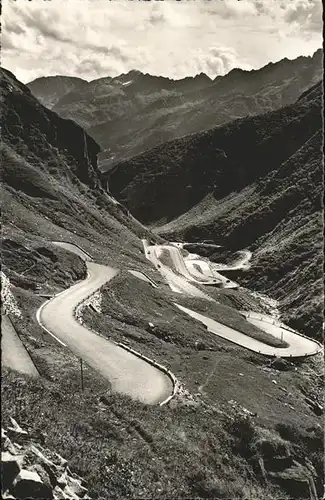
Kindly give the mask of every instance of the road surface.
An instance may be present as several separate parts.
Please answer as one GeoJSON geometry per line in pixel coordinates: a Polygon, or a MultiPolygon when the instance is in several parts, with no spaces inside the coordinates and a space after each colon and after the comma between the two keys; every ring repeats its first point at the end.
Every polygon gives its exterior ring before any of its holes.
{"type": "MultiPolygon", "coordinates": [[[[109,380],[113,391],[126,394],[147,404],[154,404],[164,401],[173,391],[172,382],[166,374],[138,357],[84,327],[75,319],[74,312],[76,307],[116,275],[118,271],[108,266],[100,265],[90,261],[86,261],[88,273],[87,279],[72,286],[44,304],[38,311],[37,317],[42,327],[67,346],[75,355],[79,357],[109,380]]],[[[73,246],[68,249],[73,251],[73,246]]]]}
{"type": "MultiPolygon", "coordinates": [[[[162,263],[160,259],[162,250],[165,249],[165,246],[153,245],[148,245],[146,240],[142,240],[143,242],[145,254],[147,259],[151,261],[153,265],[157,268],[161,275],[165,278],[171,289],[175,292],[180,293],[184,293],[195,297],[202,298],[207,300],[214,301],[213,299],[189,282],[184,276],[176,274],[166,265],[162,263]]],[[[185,269],[185,274],[189,272],[185,269]]],[[[185,266],[181,268],[184,271],[185,266]]],[[[195,281],[192,278],[191,276],[191,281],[195,281]]],[[[178,251],[176,248],[170,247],[178,251]]]]}
{"type": "Polygon", "coordinates": [[[270,346],[250,337],[247,335],[222,324],[208,317],[178,304],[174,304],[181,310],[206,326],[209,331],[225,339],[255,352],[270,356],[283,357],[302,357],[312,355],[322,351],[320,344],[313,340],[297,334],[291,331],[272,324],[264,319],[248,318],[249,321],[261,329],[269,333],[278,338],[283,338],[290,346],[283,348],[278,348],[270,346]]]}
{"type": "Polygon", "coordinates": [[[252,252],[248,250],[241,250],[237,252],[242,257],[239,257],[234,261],[230,264],[223,264],[213,263],[213,267],[219,271],[224,270],[232,271],[239,270],[246,270],[250,268],[250,261],[252,257],[252,252]]]}
{"type": "MultiPolygon", "coordinates": [[[[195,319],[203,323],[209,331],[219,336],[248,349],[268,356],[291,357],[299,357],[312,355],[322,351],[322,347],[318,342],[303,336],[295,332],[279,322],[275,322],[273,318],[266,315],[262,315],[252,312],[247,313],[241,312],[246,316],[246,320],[276,338],[283,339],[290,345],[286,348],[272,347],[245,334],[185,307],[174,304],[181,310],[195,319]]],[[[169,255],[171,265],[182,275],[183,285],[178,289],[182,293],[190,293],[191,295],[202,296],[202,295],[191,293],[189,287],[191,286],[198,292],[203,293],[188,283],[188,280],[203,284],[210,284],[211,272],[215,273],[208,259],[197,259],[197,255],[189,254],[188,258],[183,258],[178,246],[174,241],[172,245],[148,245],[147,241],[143,240],[146,257],[153,263],[167,280],[172,289],[175,285],[175,274],[171,271],[167,265],[162,263],[163,253],[167,251],[169,255]],[[198,281],[194,276],[207,278],[207,281],[198,281]]],[[[248,251],[241,251],[242,257],[241,261],[234,263],[238,266],[247,266],[252,254],[248,251]]],[[[209,296],[205,295],[205,298],[212,300],[209,296]]],[[[226,279],[223,276],[219,275],[222,279],[226,279]]]]}
{"type": "Polygon", "coordinates": [[[239,286],[237,283],[220,274],[211,262],[202,259],[192,258],[193,254],[189,254],[189,257],[184,259],[185,264],[187,268],[193,276],[202,276],[202,274],[210,278],[208,279],[214,278],[214,282],[205,284],[216,284],[224,288],[238,288],[239,286]]]}
{"type": "Polygon", "coordinates": [[[18,372],[26,374],[37,378],[39,374],[30,356],[19,337],[8,316],[3,314],[1,317],[1,361],[2,365],[10,368],[18,372]]]}
{"type": "Polygon", "coordinates": [[[52,245],[53,244],[66,250],[76,254],[84,260],[87,261],[92,261],[92,257],[86,252],[83,249],[76,245],[66,242],[56,241],[52,241],[52,245]]]}
{"type": "Polygon", "coordinates": [[[163,245],[148,245],[145,239],[143,240],[146,256],[158,269],[162,273],[164,273],[166,279],[171,283],[171,276],[167,276],[166,270],[172,271],[163,261],[164,254],[168,254],[174,270],[180,275],[185,278],[187,282],[203,285],[209,285],[220,286],[223,288],[237,288],[238,284],[221,275],[215,270],[212,269],[212,267],[206,259],[201,259],[197,256],[193,254],[188,254],[188,257],[184,258],[180,250],[175,244],[163,245]]]}

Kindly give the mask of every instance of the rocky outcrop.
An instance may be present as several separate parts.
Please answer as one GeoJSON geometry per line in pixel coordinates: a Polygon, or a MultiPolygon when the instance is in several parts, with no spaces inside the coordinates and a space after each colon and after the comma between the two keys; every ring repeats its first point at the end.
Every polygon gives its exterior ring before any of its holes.
{"type": "Polygon", "coordinates": [[[85,481],[75,473],[71,471],[66,460],[56,453],[45,448],[32,440],[28,434],[12,417],[11,424],[6,430],[1,429],[1,476],[2,498],[21,500],[29,499],[42,500],[69,500],[90,499],[85,481]]]}
{"type": "Polygon", "coordinates": [[[53,499],[53,492],[49,481],[44,470],[39,466],[37,470],[27,469],[22,469],[15,478],[11,487],[10,492],[12,492],[17,499],[53,499]],[[36,471],[38,470],[40,471],[41,475],[36,471]]]}
{"type": "MultiPolygon", "coordinates": [[[[78,125],[70,120],[64,120],[55,113],[42,106],[32,94],[29,89],[17,80],[13,74],[6,70],[0,69],[1,86],[2,94],[1,110],[3,123],[2,138],[3,142],[10,147],[14,147],[16,153],[20,154],[34,166],[47,173],[44,169],[44,165],[51,169],[51,173],[55,175],[56,170],[62,177],[62,172],[71,179],[75,176],[83,183],[93,188],[101,185],[101,175],[97,167],[97,155],[100,150],[99,145],[78,125]]],[[[3,165],[4,169],[3,176],[6,183],[16,188],[23,188],[24,178],[24,173],[20,176],[11,177],[10,160],[6,158],[3,165]]],[[[39,194],[44,196],[44,189],[36,183],[36,178],[32,190],[43,189],[39,194]]],[[[42,176],[42,172],[37,174],[42,176]]]]}

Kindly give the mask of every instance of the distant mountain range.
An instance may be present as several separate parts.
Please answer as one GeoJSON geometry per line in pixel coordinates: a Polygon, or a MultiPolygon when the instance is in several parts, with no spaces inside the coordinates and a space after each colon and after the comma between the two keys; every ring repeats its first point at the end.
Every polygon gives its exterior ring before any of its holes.
{"type": "Polygon", "coordinates": [[[109,173],[109,185],[112,192],[139,220],[156,228],[156,232],[170,240],[199,241],[206,239],[233,249],[250,248],[254,254],[252,267],[242,281],[257,289],[266,291],[281,300],[281,305],[291,323],[301,331],[316,336],[320,336],[322,321],[322,220],[321,216],[322,174],[322,82],[318,82],[307,91],[293,104],[272,112],[236,120],[223,126],[164,143],[116,166],[109,173]]]}
{"type": "Polygon", "coordinates": [[[311,57],[299,57],[293,60],[284,59],[276,63],[271,63],[258,70],[247,71],[236,69],[224,76],[219,76],[212,80],[204,74],[178,80],[174,80],[133,71],[113,78],[107,77],[88,82],[77,78],[59,76],[39,78],[27,85],[31,91],[42,103],[63,117],[72,119],[84,128],[98,142],[102,149],[99,158],[100,169],[105,172],[124,159],[132,157],[163,142],[189,134],[201,131],[249,115],[254,115],[277,109],[293,102],[306,90],[322,78],[322,64],[323,52],[321,48],[311,57]]]}
{"type": "Polygon", "coordinates": [[[76,77],[57,76],[53,77],[44,77],[38,78],[29,84],[29,88],[42,104],[48,108],[51,109],[59,102],[62,97],[71,92],[80,90],[84,88],[88,85],[88,81],[76,77]]]}

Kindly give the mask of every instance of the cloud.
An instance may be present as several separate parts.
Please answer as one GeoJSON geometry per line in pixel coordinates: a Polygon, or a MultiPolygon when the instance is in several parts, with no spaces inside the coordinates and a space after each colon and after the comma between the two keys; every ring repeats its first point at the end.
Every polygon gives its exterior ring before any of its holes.
{"type": "Polygon", "coordinates": [[[9,34],[11,33],[3,32],[1,38],[1,44],[2,50],[6,50],[19,49],[19,44],[15,43],[14,38],[14,37],[9,34]]]}
{"type": "Polygon", "coordinates": [[[314,32],[319,33],[322,29],[322,4],[317,0],[298,0],[289,5],[284,17],[287,22],[294,25],[299,30],[305,32],[314,32]]]}
{"type": "Polygon", "coordinates": [[[154,5],[153,9],[148,14],[148,23],[154,26],[157,25],[165,23],[167,19],[164,13],[158,4],[154,5]]]}
{"type": "Polygon", "coordinates": [[[212,78],[213,78],[217,75],[224,75],[233,69],[239,66],[243,69],[251,69],[250,65],[240,59],[238,53],[234,49],[227,47],[217,47],[213,47],[207,52],[200,51],[195,58],[192,58],[196,61],[197,69],[196,73],[203,72],[212,78]]]}
{"type": "Polygon", "coordinates": [[[101,0],[57,0],[50,2],[35,0],[31,2],[5,2],[3,6],[2,25],[2,63],[25,82],[34,77],[53,74],[68,74],[90,79],[127,72],[133,68],[153,74],[179,78],[205,72],[211,77],[228,72],[235,67],[248,68],[261,66],[284,57],[291,58],[312,53],[321,45],[322,39],[321,1],[317,0],[213,0],[189,0],[178,2],[171,0],[145,2],[124,0],[109,1],[101,0]]]}

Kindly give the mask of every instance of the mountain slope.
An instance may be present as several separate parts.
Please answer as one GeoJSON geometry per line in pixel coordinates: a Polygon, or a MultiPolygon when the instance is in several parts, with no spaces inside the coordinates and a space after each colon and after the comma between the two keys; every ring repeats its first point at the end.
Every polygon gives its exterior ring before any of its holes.
{"type": "MultiPolygon", "coordinates": [[[[85,128],[100,145],[103,151],[99,157],[100,169],[105,171],[126,158],[134,156],[161,143],[190,133],[197,132],[249,115],[254,115],[277,109],[295,101],[301,93],[318,81],[322,76],[322,50],[320,49],[311,57],[300,57],[294,60],[285,59],[268,65],[258,70],[246,71],[236,69],[224,76],[219,76],[213,81],[203,74],[179,80],[157,77],[133,71],[115,78],[102,78],[89,83],[75,92],[66,93],[53,109],[62,117],[71,118],[85,128]]],[[[30,85],[33,91],[33,81],[30,85]]],[[[37,98],[39,93],[35,91],[37,98]]]]}
{"type": "Polygon", "coordinates": [[[115,257],[121,254],[121,247],[130,245],[129,251],[137,260],[141,249],[141,242],[137,236],[146,230],[131,215],[106,192],[101,174],[97,165],[97,155],[100,149],[97,143],[72,121],[63,119],[40,104],[25,86],[7,71],[1,69],[2,100],[1,104],[3,123],[1,154],[2,154],[2,188],[5,205],[3,216],[3,235],[10,239],[14,234],[20,243],[25,239],[30,242],[36,238],[37,242],[65,239],[81,238],[78,243],[92,246],[95,237],[98,242],[97,253],[99,248],[107,248],[106,253],[115,257]]]}
{"type": "Polygon", "coordinates": [[[80,91],[87,86],[88,82],[80,78],[75,77],[57,76],[50,77],[44,77],[38,78],[28,84],[28,87],[43,105],[50,109],[52,109],[60,100],[63,96],[71,92],[76,92],[80,91]]]}
{"type": "MultiPolygon", "coordinates": [[[[263,498],[267,500],[290,498],[297,490],[303,499],[309,499],[309,483],[321,494],[323,483],[323,437],[320,427],[321,418],[306,402],[307,396],[317,400],[322,394],[321,364],[317,356],[298,363],[279,363],[285,371],[265,370],[265,358],[223,340],[177,309],[173,302],[187,304],[188,298],[171,291],[159,274],[145,258],[140,237],[155,238],[104,190],[105,182],[98,170],[96,158],[99,146],[77,125],[44,108],[12,74],[1,70],[1,110],[3,118],[2,175],[3,218],[1,258],[5,284],[3,292],[5,309],[39,372],[39,379],[31,380],[8,369],[2,371],[3,424],[9,428],[12,416],[29,434],[33,441],[64,456],[69,466],[87,481],[91,498],[159,498],[263,498]],[[108,381],[71,351],[42,329],[36,319],[36,312],[45,299],[86,278],[86,264],[80,257],[54,245],[53,240],[78,244],[98,262],[119,268],[120,273],[78,309],[78,318],[88,328],[112,341],[126,343],[137,351],[169,367],[180,382],[177,395],[168,406],[146,406],[123,395],[112,392],[108,381]],[[143,271],[159,285],[157,289],[130,274],[129,270],[143,271]],[[289,391],[284,405],[282,386],[289,391]],[[274,376],[279,385],[270,383],[274,376]]],[[[225,290],[211,290],[219,300],[209,310],[210,315],[219,314],[243,322],[243,317],[233,308],[262,310],[260,303],[246,290],[225,290]]],[[[44,482],[53,480],[50,464],[37,455],[37,470],[44,482]]],[[[190,307],[200,310],[208,308],[207,301],[192,297],[190,307]]]]}
{"type": "Polygon", "coordinates": [[[254,251],[253,266],[243,281],[260,290],[266,290],[281,300],[282,308],[293,324],[311,335],[320,336],[321,326],[321,234],[322,113],[322,84],[318,83],[302,96],[295,104],[267,114],[235,121],[225,126],[169,142],[116,166],[109,174],[109,185],[114,195],[132,211],[143,223],[156,224],[158,233],[170,239],[180,237],[187,241],[201,241],[207,238],[236,250],[247,247],[254,251]]]}

